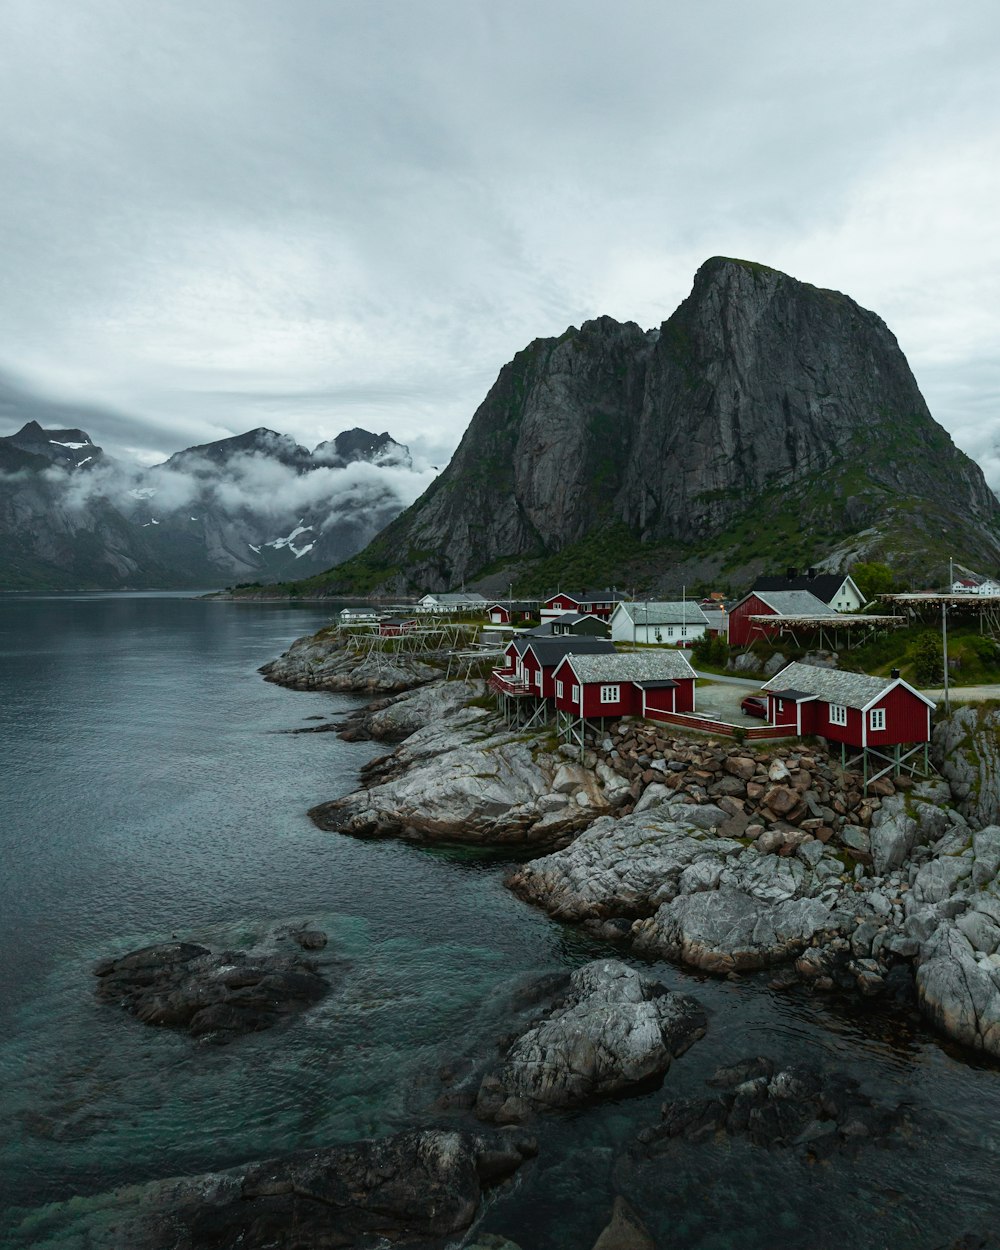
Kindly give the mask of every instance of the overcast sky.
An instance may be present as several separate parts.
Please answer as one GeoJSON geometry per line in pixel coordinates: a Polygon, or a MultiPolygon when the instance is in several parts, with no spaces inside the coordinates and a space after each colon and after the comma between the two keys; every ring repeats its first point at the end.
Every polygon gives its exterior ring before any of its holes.
{"type": "Polygon", "coordinates": [[[982,2],[741,0],[486,0],[0,0],[0,434],[60,403],[87,405],[84,427],[113,454],[158,459],[180,448],[267,424],[311,445],[353,425],[387,431],[436,464],[445,462],[503,363],[529,342],[600,314],[658,325],[688,292],[697,265],[715,253],[754,259],[848,294],[883,317],[896,334],[935,416],[999,480],[1000,378],[1000,3],[982,2]]]}

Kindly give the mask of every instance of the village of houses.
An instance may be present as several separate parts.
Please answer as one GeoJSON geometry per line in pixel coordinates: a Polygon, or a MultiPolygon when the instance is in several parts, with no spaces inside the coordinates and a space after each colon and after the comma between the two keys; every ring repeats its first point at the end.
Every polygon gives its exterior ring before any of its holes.
{"type": "Polygon", "coordinates": [[[484,655],[494,658],[487,686],[511,725],[531,729],[553,723],[565,742],[584,745],[584,729],[628,716],[742,740],[821,736],[840,752],[842,763],[856,762],[868,779],[903,770],[925,772],[934,700],[893,671],[886,677],[851,671],[836,662],[858,642],[909,623],[915,614],[944,612],[959,606],[976,610],[994,635],[1000,627],[1000,584],[984,579],[960,578],[940,592],[882,596],[884,602],[868,603],[850,575],[788,569],[784,575],[759,578],[745,595],[727,605],[722,595],[658,602],[635,600],[613,590],[557,592],[542,600],[489,600],[479,593],[428,594],[405,610],[382,616],[370,609],[348,608],[341,615],[341,627],[366,632],[375,648],[389,638],[412,650],[431,650],[450,638],[443,622],[476,619],[481,623],[474,644],[456,623],[450,636],[452,660],[481,672],[484,655]],[[757,640],[773,644],[780,667],[764,682],[695,671],[688,655],[704,639],[721,639],[725,654],[740,659],[757,640]],[[781,643],[800,653],[807,649],[806,661],[783,662],[781,643]]]}

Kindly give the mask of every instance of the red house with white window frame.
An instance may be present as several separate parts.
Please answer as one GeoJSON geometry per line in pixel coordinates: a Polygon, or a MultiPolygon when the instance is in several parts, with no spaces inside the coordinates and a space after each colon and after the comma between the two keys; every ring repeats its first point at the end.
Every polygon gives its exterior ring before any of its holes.
{"type": "Polygon", "coordinates": [[[554,638],[535,638],[525,637],[512,640],[505,649],[506,663],[504,669],[495,670],[490,682],[497,689],[509,688],[523,694],[525,686],[539,698],[552,698],[554,693],[553,676],[556,668],[568,653],[605,654],[615,652],[614,644],[610,640],[582,637],[554,638]]]}
{"type": "Polygon", "coordinates": [[[559,592],[545,600],[541,606],[540,619],[544,621],[565,613],[593,614],[604,620],[609,620],[618,598],[614,591],[608,589],[594,592],[559,592]]]}
{"type": "Polygon", "coordinates": [[[630,715],[656,719],[658,712],[693,712],[695,707],[695,672],[681,652],[668,651],[606,654],[567,654],[553,674],[553,693],[556,707],[561,711],[585,720],[630,715]]]}
{"type": "Polygon", "coordinates": [[[801,735],[813,734],[858,750],[876,749],[929,742],[931,735],[931,714],[936,704],[896,675],[887,678],[820,668],[794,661],[762,686],[768,697],[769,720],[773,723],[792,726],[801,735]]]}

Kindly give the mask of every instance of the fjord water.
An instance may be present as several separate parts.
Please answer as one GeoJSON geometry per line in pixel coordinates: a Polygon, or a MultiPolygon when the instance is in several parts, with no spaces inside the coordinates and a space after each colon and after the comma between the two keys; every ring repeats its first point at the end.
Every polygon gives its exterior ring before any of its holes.
{"type": "MultiPolygon", "coordinates": [[[[213,602],[167,595],[0,596],[0,1199],[4,1245],[95,1247],[130,1199],[105,1197],[116,1187],[434,1122],[435,1072],[457,1055],[489,1047],[504,1031],[504,997],[527,978],[612,952],[575,929],[553,923],[503,890],[503,860],[389,842],[369,843],[318,832],[306,817],[308,806],[355,788],[359,765],[385,747],[341,742],[333,733],[288,733],[340,717],[360,702],[353,697],[288,691],[262,682],[255,668],[330,618],[330,607],[213,602]],[[175,935],[222,946],[272,940],[283,927],[309,922],[331,937],[322,958],[337,987],[320,1006],[285,1027],[213,1049],[166,1030],[149,1029],[92,998],[94,960],[175,935]]],[[[614,1191],[627,1193],[663,1245],[693,1248],[943,1246],[966,1232],[986,1234],[995,1222],[994,1187],[1000,1155],[1000,1073],[873,1005],[851,1005],[769,989],[766,977],[715,982],[657,963],[662,980],[697,996],[710,1012],[709,1034],[671,1067],[662,1090],[536,1123],[540,1157],[487,1205],[480,1231],[503,1233],[528,1250],[587,1250],[607,1220],[614,1191]],[[657,1121],[663,1096],[702,1096],[713,1067],[754,1053],[845,1069],[885,1102],[910,1104],[913,1129],[890,1149],[872,1145],[857,1160],[810,1166],[797,1154],[733,1144],[678,1145],[652,1164],[626,1152],[639,1130],[657,1121]]]]}

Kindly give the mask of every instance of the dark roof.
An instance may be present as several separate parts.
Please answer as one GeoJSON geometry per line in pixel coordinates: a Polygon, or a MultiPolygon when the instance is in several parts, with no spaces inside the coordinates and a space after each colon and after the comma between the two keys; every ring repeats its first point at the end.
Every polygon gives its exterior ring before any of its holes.
{"type": "Polygon", "coordinates": [[[777,698],[796,702],[807,701],[817,698],[816,694],[793,689],[786,689],[782,690],[775,690],[769,691],[770,695],[777,698]]]}
{"type": "Polygon", "coordinates": [[[513,601],[495,600],[489,606],[489,611],[499,607],[513,611],[529,611],[539,606],[539,601],[513,601]]]}
{"type": "Polygon", "coordinates": [[[560,589],[547,597],[546,601],[558,597],[565,597],[577,602],[606,602],[613,603],[622,598],[620,594],[610,589],[573,591],[564,589],[560,589]]]}
{"type": "Polygon", "coordinates": [[[523,638],[549,638],[553,636],[553,621],[547,621],[527,631],[524,631],[520,636],[523,638]]]}
{"type": "Polygon", "coordinates": [[[767,576],[759,577],[752,586],[751,591],[783,591],[804,590],[809,591],[825,602],[833,598],[846,579],[847,573],[822,573],[811,577],[805,574],[790,578],[786,576],[767,576]]]}
{"type": "Polygon", "coordinates": [[[650,681],[637,681],[633,683],[641,689],[672,688],[676,688],[678,682],[671,680],[654,680],[650,681]]]}
{"type": "Polygon", "coordinates": [[[592,654],[613,654],[617,651],[611,640],[586,637],[549,638],[531,639],[529,644],[541,664],[546,667],[556,664],[569,654],[579,655],[592,654]]]}

